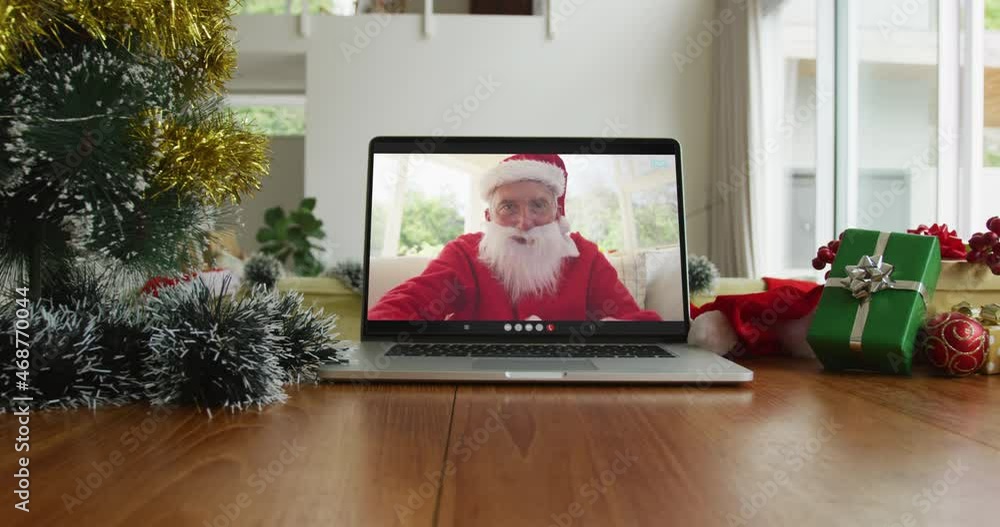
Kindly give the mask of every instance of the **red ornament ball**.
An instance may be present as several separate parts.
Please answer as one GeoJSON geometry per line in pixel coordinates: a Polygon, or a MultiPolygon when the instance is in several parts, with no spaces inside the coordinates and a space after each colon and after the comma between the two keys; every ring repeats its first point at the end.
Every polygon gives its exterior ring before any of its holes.
{"type": "Polygon", "coordinates": [[[977,320],[957,312],[939,313],[925,324],[926,337],[923,343],[923,349],[931,364],[948,375],[957,376],[969,375],[979,370],[985,361],[988,339],[988,335],[985,329],[977,320]]]}

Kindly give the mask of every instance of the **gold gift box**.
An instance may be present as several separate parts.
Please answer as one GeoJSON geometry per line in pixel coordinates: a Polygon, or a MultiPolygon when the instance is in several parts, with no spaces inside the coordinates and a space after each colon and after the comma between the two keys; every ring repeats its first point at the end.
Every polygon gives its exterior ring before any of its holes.
{"type": "Polygon", "coordinates": [[[984,363],[977,372],[983,374],[995,374],[1000,373],[1000,303],[991,303],[978,308],[965,301],[952,306],[951,311],[957,312],[973,318],[980,322],[987,332],[987,348],[984,363]]]}
{"type": "Polygon", "coordinates": [[[980,368],[979,373],[986,374],[996,374],[1000,373],[1000,326],[988,326],[985,328],[989,331],[988,344],[988,349],[986,355],[986,359],[982,367],[980,368]]]}
{"type": "Polygon", "coordinates": [[[952,261],[944,260],[942,264],[942,268],[933,298],[928,308],[928,315],[931,316],[938,313],[950,311],[952,306],[964,301],[974,306],[979,306],[994,303],[1000,303],[1000,276],[994,275],[985,264],[973,264],[963,261],[952,261]]]}

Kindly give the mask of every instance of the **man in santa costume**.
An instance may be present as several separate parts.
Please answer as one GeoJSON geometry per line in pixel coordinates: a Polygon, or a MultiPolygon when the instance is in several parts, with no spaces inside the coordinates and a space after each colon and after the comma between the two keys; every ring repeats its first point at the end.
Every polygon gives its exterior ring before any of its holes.
{"type": "Polygon", "coordinates": [[[585,239],[578,233],[570,233],[565,213],[565,195],[568,173],[559,155],[519,154],[505,159],[485,175],[482,181],[483,198],[487,201],[485,232],[464,234],[447,244],[422,273],[387,292],[368,312],[369,320],[549,320],[558,321],[609,320],[654,321],[662,320],[656,312],[642,310],[618,277],[617,273],[595,244],[585,239]]]}

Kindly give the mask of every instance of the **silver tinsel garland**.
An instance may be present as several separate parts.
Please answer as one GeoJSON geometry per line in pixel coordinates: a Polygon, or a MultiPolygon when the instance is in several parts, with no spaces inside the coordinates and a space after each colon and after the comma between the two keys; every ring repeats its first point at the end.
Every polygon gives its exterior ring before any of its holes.
{"type": "Polygon", "coordinates": [[[263,253],[257,253],[247,259],[244,265],[243,274],[244,280],[253,285],[260,285],[269,290],[274,288],[278,280],[282,275],[282,267],[280,262],[273,256],[263,253]]]}
{"type": "MultiPolygon", "coordinates": [[[[35,408],[70,408],[125,404],[140,399],[139,387],[130,368],[125,350],[107,340],[116,329],[124,325],[141,331],[141,327],[121,311],[94,311],[86,304],[78,303],[73,305],[41,305],[32,310],[29,320],[30,357],[26,387],[17,385],[16,369],[13,359],[4,363],[3,379],[0,383],[0,395],[5,407],[10,407],[12,397],[31,397],[35,408]]],[[[12,311],[6,308],[2,317],[5,327],[13,327],[12,311]]],[[[3,347],[11,350],[3,355],[13,357],[13,343],[5,331],[3,347]]]]}
{"type": "MultiPolygon", "coordinates": [[[[304,306],[298,293],[274,293],[260,287],[236,295],[229,284],[214,290],[198,279],[158,290],[160,295],[134,305],[93,293],[93,284],[79,286],[78,301],[56,305],[46,302],[33,306],[29,325],[31,356],[27,390],[17,386],[13,359],[3,364],[0,385],[2,408],[12,408],[14,397],[31,396],[34,408],[69,408],[117,405],[144,400],[154,405],[193,405],[211,412],[214,407],[235,410],[285,401],[284,384],[315,381],[317,368],[325,361],[335,360],[340,346],[334,333],[335,317],[327,317],[304,306]]],[[[12,331],[6,331],[0,340],[0,356],[13,357],[12,331]]],[[[0,308],[0,324],[9,329],[15,322],[13,304],[0,308]]]]}
{"type": "Polygon", "coordinates": [[[321,309],[314,311],[303,305],[303,296],[295,291],[274,296],[275,308],[274,315],[281,325],[281,332],[284,337],[284,350],[279,356],[279,361],[285,376],[284,381],[288,383],[313,382],[317,381],[317,372],[320,365],[325,362],[336,360],[340,345],[334,340],[335,316],[325,316],[321,309]]]}
{"type": "Polygon", "coordinates": [[[286,396],[282,388],[284,378],[278,355],[284,351],[284,340],[273,303],[268,295],[254,293],[238,299],[232,297],[226,286],[214,293],[199,277],[188,283],[164,289],[149,304],[152,332],[149,344],[149,353],[143,360],[144,382],[150,401],[154,404],[192,404],[202,407],[219,406],[236,409],[284,401],[286,396]]]}

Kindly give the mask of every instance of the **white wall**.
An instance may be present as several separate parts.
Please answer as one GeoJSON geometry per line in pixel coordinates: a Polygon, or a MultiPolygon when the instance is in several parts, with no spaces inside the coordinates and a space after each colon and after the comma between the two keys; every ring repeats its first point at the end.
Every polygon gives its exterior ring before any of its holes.
{"type": "Polygon", "coordinates": [[[297,208],[304,196],[303,189],[304,159],[304,138],[300,136],[270,136],[270,174],[262,180],[261,190],[252,196],[244,199],[240,206],[240,217],[244,227],[237,230],[237,240],[244,253],[248,255],[256,251],[259,245],[256,239],[256,233],[264,224],[264,213],[270,207],[281,206],[287,211],[297,208]]]}
{"type": "MultiPolygon", "coordinates": [[[[420,16],[396,15],[383,28],[374,16],[313,18],[307,61],[307,122],[305,195],[318,197],[317,213],[324,220],[334,258],[360,257],[362,252],[367,143],[375,135],[430,135],[436,131],[456,135],[600,136],[610,122],[623,123],[623,136],[676,137],[683,145],[688,209],[703,210],[707,196],[706,174],[710,155],[709,133],[711,53],[704,53],[680,73],[670,57],[675,50],[685,53],[686,37],[697,35],[703,20],[712,19],[713,3],[701,0],[638,0],[626,3],[610,0],[569,0],[563,4],[576,9],[559,24],[555,40],[545,39],[545,17],[473,16],[436,16],[433,38],[422,37],[420,16]],[[482,79],[491,79],[498,86],[464,119],[451,108],[474,94],[482,79]],[[362,37],[366,24],[374,38],[362,37]]],[[[688,230],[690,251],[705,254],[707,214],[702,212],[689,218],[688,230]]]]}
{"type": "Polygon", "coordinates": [[[305,93],[305,58],[307,39],[300,30],[301,19],[294,15],[239,15],[234,17],[234,28],[233,37],[238,49],[237,68],[233,77],[227,84],[226,89],[232,93],[291,93],[300,94],[305,93]]]}

